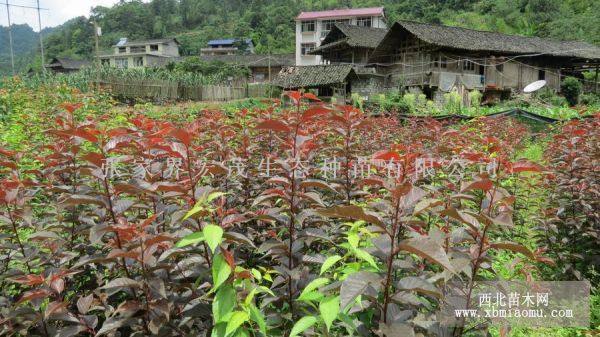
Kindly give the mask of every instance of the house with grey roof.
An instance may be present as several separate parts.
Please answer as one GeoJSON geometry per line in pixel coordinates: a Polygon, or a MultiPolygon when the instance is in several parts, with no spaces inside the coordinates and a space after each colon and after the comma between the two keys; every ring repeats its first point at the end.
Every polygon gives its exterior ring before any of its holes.
{"type": "Polygon", "coordinates": [[[322,97],[335,97],[339,99],[345,99],[351,91],[350,84],[358,78],[352,65],[347,64],[345,65],[324,65],[296,66],[284,67],[277,76],[273,83],[274,84],[286,90],[311,89],[316,90],[318,95],[322,97]]]}
{"type": "Polygon", "coordinates": [[[77,60],[69,58],[61,57],[54,58],[47,64],[44,67],[49,70],[56,73],[69,73],[78,71],[86,67],[91,66],[91,62],[87,60],[77,60]]]}
{"type": "Polygon", "coordinates": [[[163,66],[175,60],[179,57],[179,47],[180,43],[174,38],[169,38],[135,41],[130,41],[125,38],[121,38],[119,42],[112,46],[112,52],[101,54],[98,56],[102,65],[112,66],[119,68],[130,68],[153,67],[158,67],[163,66]]]}
{"type": "Polygon", "coordinates": [[[370,67],[368,62],[370,57],[373,52],[379,45],[385,36],[388,30],[384,28],[367,27],[338,23],[332,29],[322,42],[320,46],[312,51],[310,54],[319,55],[324,64],[335,65],[352,65],[354,71],[356,75],[351,84],[351,92],[365,97],[384,91],[385,76],[376,72],[375,67],[370,67]]]}
{"type": "Polygon", "coordinates": [[[273,80],[277,74],[281,71],[283,67],[292,66],[295,64],[295,55],[290,53],[288,54],[243,54],[221,55],[206,55],[200,56],[201,60],[208,62],[218,61],[230,64],[234,64],[246,67],[250,70],[250,76],[248,79],[250,83],[258,83],[269,82],[273,80]]]}
{"type": "Polygon", "coordinates": [[[488,96],[497,97],[507,96],[511,92],[521,92],[526,85],[538,80],[545,80],[549,88],[556,91],[560,89],[561,78],[567,75],[580,76],[579,72],[583,69],[595,69],[600,63],[600,48],[584,42],[572,41],[559,41],[543,38],[512,35],[433,24],[428,24],[409,21],[399,21],[392,26],[369,57],[368,64],[376,69],[377,73],[386,76],[385,86],[389,88],[406,88],[423,92],[431,97],[453,90],[466,93],[475,89],[482,91],[488,96]]]}
{"type": "Polygon", "coordinates": [[[254,54],[254,45],[253,41],[249,38],[240,39],[234,38],[228,38],[226,39],[217,39],[208,41],[207,47],[201,49],[201,55],[205,56],[210,55],[223,55],[246,54],[254,54]]]}
{"type": "MultiPolygon", "coordinates": [[[[351,65],[356,76],[343,85],[346,89],[346,94],[357,93],[365,97],[394,89],[401,89],[424,93],[431,99],[441,99],[444,93],[455,90],[467,97],[470,90],[480,90],[491,100],[509,96],[511,92],[521,92],[526,85],[538,80],[545,80],[549,88],[556,91],[560,90],[561,79],[567,75],[582,77],[581,70],[596,70],[600,64],[600,48],[584,42],[572,41],[558,41],[536,37],[527,37],[432,24],[427,24],[408,21],[398,21],[388,30],[337,23],[326,36],[319,47],[309,53],[319,55],[322,63],[328,65],[351,65]]],[[[303,69],[307,76],[318,76],[316,72],[303,69]]],[[[316,77],[304,81],[320,83],[316,77]]],[[[281,73],[282,77],[290,76],[289,73],[281,73]]],[[[281,83],[287,82],[282,78],[281,83]]]]}

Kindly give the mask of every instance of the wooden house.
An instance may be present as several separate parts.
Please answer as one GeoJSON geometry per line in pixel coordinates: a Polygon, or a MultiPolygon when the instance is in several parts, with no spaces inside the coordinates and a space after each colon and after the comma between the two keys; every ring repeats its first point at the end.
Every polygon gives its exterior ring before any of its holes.
{"type": "Polygon", "coordinates": [[[52,59],[49,63],[44,66],[46,69],[56,73],[67,73],[79,71],[85,67],[91,66],[91,62],[86,60],[77,60],[69,58],[58,57],[52,59]]]}
{"type": "Polygon", "coordinates": [[[384,28],[364,27],[353,25],[338,23],[332,29],[322,42],[321,46],[312,51],[310,54],[319,55],[322,60],[323,64],[332,65],[352,65],[354,71],[356,76],[349,84],[347,93],[357,93],[363,96],[367,96],[384,91],[385,76],[376,72],[376,68],[368,66],[369,59],[374,50],[378,47],[388,31],[384,28]]]}
{"type": "Polygon", "coordinates": [[[350,94],[350,82],[356,80],[357,76],[352,65],[313,65],[311,66],[298,66],[284,67],[279,73],[273,83],[278,86],[287,90],[310,89],[315,89],[318,95],[324,97],[332,97],[343,100],[350,94]]]}
{"type": "Polygon", "coordinates": [[[520,92],[528,84],[537,80],[545,80],[550,89],[559,90],[562,76],[575,70],[582,65],[597,66],[600,62],[600,48],[587,43],[574,41],[558,41],[536,37],[527,37],[432,24],[427,24],[408,21],[399,21],[391,27],[376,49],[370,55],[368,64],[375,68],[377,73],[386,76],[385,86],[389,88],[407,88],[424,92],[432,97],[454,89],[465,92],[469,90],[477,89],[489,95],[498,95],[515,91],[520,92]]]}
{"type": "Polygon", "coordinates": [[[273,54],[269,55],[251,54],[234,54],[232,55],[208,55],[200,56],[201,60],[208,62],[215,61],[219,61],[230,64],[235,64],[247,67],[250,71],[250,75],[248,79],[250,83],[258,83],[269,82],[273,80],[277,74],[281,71],[283,67],[292,66],[295,64],[295,58],[294,54],[273,54]]]}

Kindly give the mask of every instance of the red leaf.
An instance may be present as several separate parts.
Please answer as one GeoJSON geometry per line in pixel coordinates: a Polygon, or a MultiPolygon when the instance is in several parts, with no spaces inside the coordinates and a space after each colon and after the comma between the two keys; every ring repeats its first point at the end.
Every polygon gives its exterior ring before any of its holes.
{"type": "Polygon", "coordinates": [[[61,106],[67,110],[68,112],[72,113],[76,110],[83,106],[83,104],[81,103],[72,104],[70,103],[63,103],[61,106]]]}
{"type": "Polygon", "coordinates": [[[50,283],[50,287],[54,290],[59,294],[64,290],[65,282],[62,278],[61,278],[55,277],[57,278],[53,278],[50,283]]]}
{"type": "Polygon", "coordinates": [[[379,151],[373,155],[373,159],[376,159],[388,161],[392,160],[393,161],[398,161],[402,158],[400,156],[397,152],[391,151],[379,151]]]}
{"type": "Polygon", "coordinates": [[[301,93],[297,91],[287,91],[289,92],[284,92],[284,95],[290,97],[296,103],[298,103],[299,102],[301,97],[301,93]]]}
{"type": "Polygon", "coordinates": [[[13,281],[18,283],[23,284],[30,286],[35,286],[44,283],[44,277],[40,275],[31,274],[29,275],[23,276],[12,279],[13,281]]]}
{"type": "Polygon", "coordinates": [[[45,289],[37,289],[39,290],[34,290],[26,292],[16,304],[18,304],[40,298],[44,298],[50,295],[49,291],[45,289]]]}
{"type": "Polygon", "coordinates": [[[71,133],[73,136],[85,139],[93,143],[95,143],[98,141],[97,137],[88,131],[84,129],[74,129],[76,130],[72,130],[71,133]]]}
{"type": "Polygon", "coordinates": [[[302,121],[307,121],[317,116],[329,114],[332,110],[322,106],[316,106],[306,109],[302,116],[302,121]]]}
{"type": "Polygon", "coordinates": [[[321,101],[317,96],[312,93],[305,93],[301,96],[304,98],[315,101],[319,101],[319,102],[321,101]]]}
{"type": "Polygon", "coordinates": [[[185,130],[181,129],[173,129],[175,130],[171,131],[171,135],[187,146],[191,145],[192,138],[191,134],[185,130]]]}
{"type": "Polygon", "coordinates": [[[466,191],[473,190],[477,189],[485,191],[489,191],[493,186],[493,184],[491,180],[487,179],[483,179],[481,180],[475,181],[471,183],[461,191],[466,191]]]}
{"type": "Polygon", "coordinates": [[[16,153],[16,152],[8,150],[1,148],[0,149],[0,155],[2,155],[8,157],[13,157],[16,153]]]}
{"type": "Polygon", "coordinates": [[[520,161],[522,162],[517,162],[510,165],[509,170],[510,173],[529,172],[540,172],[542,171],[542,167],[538,164],[527,161],[520,161]]]}
{"type": "Polygon", "coordinates": [[[235,271],[235,263],[234,258],[232,253],[224,249],[221,250],[223,256],[233,271],[234,269],[235,271]]]}
{"type": "Polygon", "coordinates": [[[276,131],[283,132],[288,132],[290,131],[288,126],[282,122],[276,120],[268,119],[258,124],[255,128],[258,129],[273,131],[278,132],[276,131]]]}

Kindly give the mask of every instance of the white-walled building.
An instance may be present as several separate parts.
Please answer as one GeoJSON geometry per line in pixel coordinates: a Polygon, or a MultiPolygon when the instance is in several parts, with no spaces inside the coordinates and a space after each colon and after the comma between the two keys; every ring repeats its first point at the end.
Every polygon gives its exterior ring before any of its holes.
{"type": "Polygon", "coordinates": [[[169,38],[139,41],[129,41],[125,38],[121,38],[116,45],[112,46],[114,52],[107,54],[103,54],[99,55],[100,60],[102,65],[105,65],[120,68],[130,68],[153,67],[162,66],[180,56],[179,51],[179,42],[174,38],[169,38]]]}
{"type": "Polygon", "coordinates": [[[343,9],[308,12],[301,12],[296,19],[296,65],[316,65],[321,64],[321,56],[307,54],[312,50],[320,46],[321,42],[332,28],[335,23],[343,23],[365,27],[382,28],[387,28],[383,7],[375,7],[371,8],[343,9]]]}

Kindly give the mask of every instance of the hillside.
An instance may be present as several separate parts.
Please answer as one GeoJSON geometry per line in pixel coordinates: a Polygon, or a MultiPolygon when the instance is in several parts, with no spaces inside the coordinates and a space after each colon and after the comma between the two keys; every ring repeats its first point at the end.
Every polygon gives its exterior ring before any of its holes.
{"type": "MultiPolygon", "coordinates": [[[[39,49],[39,35],[28,24],[18,24],[16,25],[12,25],[13,47],[15,58],[15,67],[17,71],[26,71],[30,65],[36,61],[36,54],[39,49]]],[[[10,74],[11,68],[8,27],[4,26],[0,26],[0,75],[10,74]]],[[[50,36],[54,30],[63,26],[55,28],[47,28],[42,31],[43,36],[50,36]]]]}
{"type": "MultiPolygon", "coordinates": [[[[176,36],[182,44],[181,52],[185,55],[198,54],[199,50],[210,38],[251,36],[257,45],[257,53],[274,52],[291,52],[294,47],[294,18],[300,11],[348,7],[384,6],[389,21],[404,19],[447,24],[483,30],[491,30],[505,33],[566,39],[583,40],[600,45],[600,1],[590,0],[493,0],[439,0],[435,1],[415,0],[258,0],[251,1],[237,0],[153,0],[146,3],[139,0],[122,2],[110,8],[96,6],[91,14],[100,24],[104,33],[100,40],[103,49],[108,47],[121,37],[136,39],[176,36]]],[[[68,21],[46,38],[46,47],[48,56],[90,57],[93,52],[93,27],[85,17],[79,17],[68,21]]]]}
{"type": "MultiPolygon", "coordinates": [[[[17,69],[21,69],[26,66],[32,60],[28,57],[24,57],[36,49],[36,47],[39,42],[37,33],[29,26],[25,24],[12,25],[13,44],[13,48],[15,56],[15,65],[17,69]]],[[[8,27],[0,26],[0,53],[0,74],[10,72],[11,62],[10,56],[9,41],[8,27]]]]}

